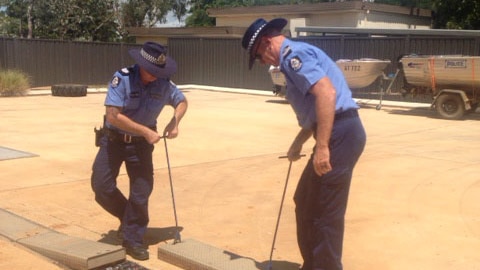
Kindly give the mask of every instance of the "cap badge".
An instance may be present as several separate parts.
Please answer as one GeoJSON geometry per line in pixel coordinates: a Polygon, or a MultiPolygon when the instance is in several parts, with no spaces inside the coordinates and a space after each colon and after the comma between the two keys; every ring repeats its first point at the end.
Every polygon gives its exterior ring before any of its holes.
{"type": "Polygon", "coordinates": [[[156,62],[160,65],[164,65],[166,62],[166,55],[164,54],[159,54],[161,55],[157,58],[156,62]]]}
{"type": "Polygon", "coordinates": [[[145,51],[144,52],[143,47],[140,51],[141,56],[148,61],[154,64],[162,66],[166,64],[166,55],[163,53],[161,54],[156,58],[145,51]]]}

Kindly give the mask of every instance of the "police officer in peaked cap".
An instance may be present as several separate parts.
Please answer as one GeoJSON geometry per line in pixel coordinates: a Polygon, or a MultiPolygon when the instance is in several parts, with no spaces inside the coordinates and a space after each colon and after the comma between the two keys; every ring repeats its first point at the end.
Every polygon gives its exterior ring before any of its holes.
{"type": "Polygon", "coordinates": [[[302,270],[342,270],[342,252],[345,216],[350,185],[354,167],[363,151],[366,141],[366,135],[358,113],[359,107],[354,100],[342,72],[331,58],[319,48],[306,43],[292,40],[282,35],[282,30],[287,24],[287,20],[279,18],[269,21],[259,18],[250,25],[243,36],[242,45],[247,53],[249,69],[257,62],[279,67],[286,78],[286,97],[297,117],[300,130],[286,153],[291,162],[299,159],[303,144],[313,136],[315,143],[312,154],[297,185],[294,197],[296,209],[297,240],[303,260],[302,270]]]}

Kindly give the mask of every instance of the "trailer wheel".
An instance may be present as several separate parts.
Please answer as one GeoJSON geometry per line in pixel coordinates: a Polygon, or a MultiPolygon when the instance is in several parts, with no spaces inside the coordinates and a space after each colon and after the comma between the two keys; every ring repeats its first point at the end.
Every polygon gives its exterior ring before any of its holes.
{"type": "Polygon", "coordinates": [[[87,86],[85,85],[71,84],[62,84],[58,85],[52,85],[51,89],[52,95],[53,96],[73,97],[77,97],[86,96],[87,94],[87,86]]]}
{"type": "Polygon", "coordinates": [[[466,111],[467,114],[474,113],[475,113],[478,107],[479,103],[473,103],[475,104],[471,104],[471,109],[466,111]]]}
{"type": "Polygon", "coordinates": [[[274,91],[273,91],[276,96],[284,97],[286,94],[286,87],[284,86],[278,85],[274,85],[274,91]]]}
{"type": "Polygon", "coordinates": [[[455,120],[460,119],[464,116],[465,112],[465,108],[461,97],[457,94],[452,94],[446,93],[448,94],[441,94],[437,99],[435,103],[435,107],[438,114],[444,118],[449,119],[453,119],[455,120]]]}

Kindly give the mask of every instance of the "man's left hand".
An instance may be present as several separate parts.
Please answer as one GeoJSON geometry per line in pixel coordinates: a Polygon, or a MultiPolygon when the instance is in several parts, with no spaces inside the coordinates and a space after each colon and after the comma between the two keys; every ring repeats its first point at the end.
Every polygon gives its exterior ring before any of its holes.
{"type": "Polygon", "coordinates": [[[317,175],[321,176],[327,173],[332,170],[332,168],[330,162],[330,152],[328,147],[318,147],[317,145],[315,152],[313,160],[313,163],[314,169],[317,174],[317,175]]]}

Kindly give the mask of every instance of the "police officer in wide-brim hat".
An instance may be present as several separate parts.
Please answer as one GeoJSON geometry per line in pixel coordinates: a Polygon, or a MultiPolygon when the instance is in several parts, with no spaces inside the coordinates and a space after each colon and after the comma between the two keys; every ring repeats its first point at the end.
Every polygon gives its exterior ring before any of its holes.
{"type": "Polygon", "coordinates": [[[157,78],[169,78],[176,73],[177,69],[177,63],[171,57],[167,56],[167,49],[160,44],[153,42],[145,42],[142,48],[134,48],[129,50],[130,55],[136,62],[140,67],[144,69],[157,78]]]}
{"type": "Polygon", "coordinates": [[[179,124],[188,107],[186,98],[177,86],[170,81],[170,77],[177,72],[177,63],[167,55],[167,50],[163,45],[153,42],[146,42],[142,47],[129,50],[129,53],[136,63],[130,66],[121,68],[115,72],[109,84],[104,104],[105,108],[104,126],[98,134],[97,144],[99,148],[92,167],[91,185],[95,195],[95,200],[109,213],[118,219],[120,223],[117,233],[119,240],[125,248],[126,254],[137,260],[149,260],[149,253],[143,239],[148,227],[149,219],[148,202],[154,186],[153,160],[152,156],[154,145],[162,139],[175,139],[179,133],[179,124]],[[157,119],[165,106],[171,106],[174,110],[171,120],[163,129],[157,130],[157,119]],[[129,191],[124,193],[117,187],[117,179],[119,175],[120,169],[124,164],[129,180],[129,191]]]}

